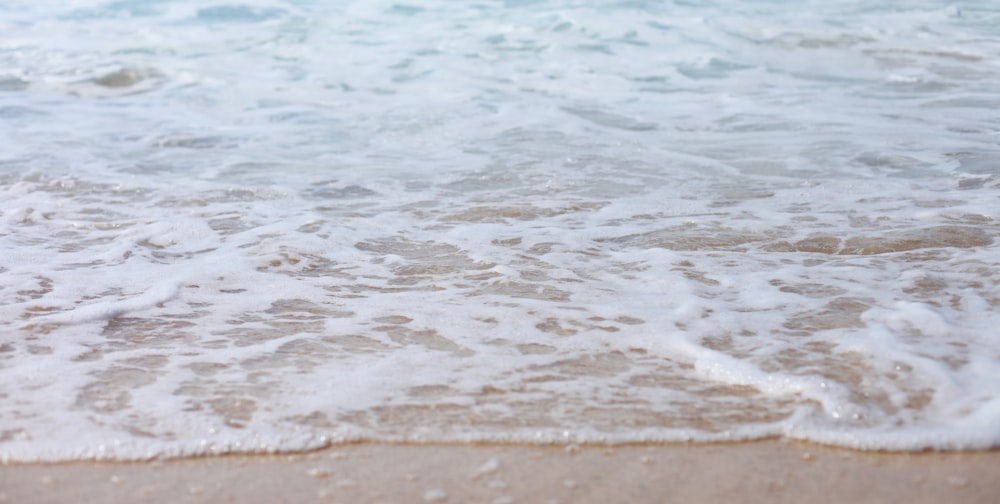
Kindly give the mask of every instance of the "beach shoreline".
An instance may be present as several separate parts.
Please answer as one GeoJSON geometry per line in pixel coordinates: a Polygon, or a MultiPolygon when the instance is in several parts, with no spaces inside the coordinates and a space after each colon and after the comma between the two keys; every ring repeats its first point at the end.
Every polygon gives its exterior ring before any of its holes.
{"type": "Polygon", "coordinates": [[[1000,451],[895,453],[863,452],[792,441],[771,440],[754,442],[701,444],[555,445],[354,443],[306,453],[269,455],[230,455],[134,462],[11,463],[0,466],[0,502],[364,502],[476,502],[499,503],[530,502],[802,502],[988,502],[1000,492],[1000,451]]]}

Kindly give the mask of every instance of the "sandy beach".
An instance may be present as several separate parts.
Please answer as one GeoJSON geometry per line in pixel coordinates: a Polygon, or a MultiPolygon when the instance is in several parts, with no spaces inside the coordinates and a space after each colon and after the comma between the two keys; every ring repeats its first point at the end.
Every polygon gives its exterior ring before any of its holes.
{"type": "Polygon", "coordinates": [[[0,503],[432,503],[984,503],[1000,502],[1000,1],[736,1],[420,0],[73,0],[0,3],[0,503]]]}
{"type": "Polygon", "coordinates": [[[786,441],[766,441],[749,443],[600,446],[451,445],[351,444],[303,454],[225,456],[129,463],[78,462],[51,464],[12,464],[0,466],[0,502],[19,503],[98,502],[478,502],[490,503],[653,502],[994,502],[1000,490],[1000,451],[956,453],[868,453],[786,441]]]}

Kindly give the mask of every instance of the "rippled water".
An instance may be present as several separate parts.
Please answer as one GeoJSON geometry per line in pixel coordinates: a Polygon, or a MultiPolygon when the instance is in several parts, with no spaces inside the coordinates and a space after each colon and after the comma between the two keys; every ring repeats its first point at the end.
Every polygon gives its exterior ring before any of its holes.
{"type": "Polygon", "coordinates": [[[779,436],[866,449],[976,449],[1000,445],[1000,86],[1000,10],[981,2],[649,2],[495,1],[478,3],[250,1],[27,1],[0,6],[0,372],[0,460],[125,459],[239,451],[300,450],[348,440],[587,442],[740,440],[779,436]]]}

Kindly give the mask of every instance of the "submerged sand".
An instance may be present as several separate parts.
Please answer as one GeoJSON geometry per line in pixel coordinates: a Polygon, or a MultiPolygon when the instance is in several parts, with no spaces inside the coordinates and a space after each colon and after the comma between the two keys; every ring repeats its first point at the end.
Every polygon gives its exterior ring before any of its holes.
{"type": "Polygon", "coordinates": [[[1000,496],[1000,451],[956,453],[916,453],[894,454],[860,452],[786,441],[727,444],[669,444],[616,446],[424,445],[361,443],[293,455],[239,455],[127,463],[81,462],[50,464],[12,464],[0,466],[0,502],[21,503],[99,502],[465,502],[503,503],[658,502],[993,502],[1000,496]]]}

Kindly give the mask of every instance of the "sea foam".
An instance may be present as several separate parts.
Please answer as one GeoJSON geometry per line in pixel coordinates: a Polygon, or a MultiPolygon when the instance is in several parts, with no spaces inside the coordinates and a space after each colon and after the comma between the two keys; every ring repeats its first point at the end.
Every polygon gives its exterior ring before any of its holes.
{"type": "Polygon", "coordinates": [[[304,450],[350,441],[589,443],[750,440],[777,436],[871,450],[982,450],[1000,444],[1000,294],[998,125],[1000,13],[979,7],[943,8],[933,1],[859,6],[815,1],[791,10],[778,2],[519,3],[349,2],[327,7],[298,1],[162,2],[88,0],[69,4],[45,2],[0,7],[0,272],[0,460],[119,459],[304,450]]]}

